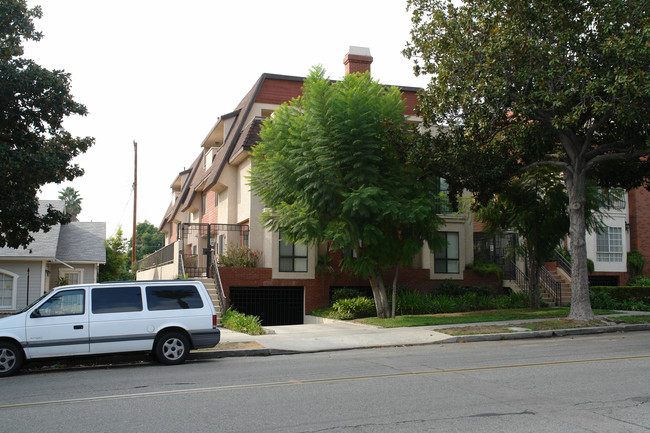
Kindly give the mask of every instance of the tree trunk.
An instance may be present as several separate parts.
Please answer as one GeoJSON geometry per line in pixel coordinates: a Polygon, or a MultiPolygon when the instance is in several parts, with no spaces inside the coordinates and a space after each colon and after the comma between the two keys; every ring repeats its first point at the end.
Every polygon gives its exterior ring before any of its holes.
{"type": "Polygon", "coordinates": [[[565,170],[564,174],[569,200],[570,231],[569,229],[571,261],[571,286],[572,292],[570,313],[568,317],[575,320],[588,321],[595,317],[591,307],[589,291],[587,260],[585,208],[586,198],[585,194],[586,184],[586,170],[574,164],[571,170],[565,170]]]}
{"type": "Polygon", "coordinates": [[[376,307],[377,315],[378,318],[390,318],[390,311],[385,287],[383,277],[380,272],[378,272],[369,278],[370,284],[372,289],[376,307]]]}
{"type": "Polygon", "coordinates": [[[392,288],[392,293],[391,314],[391,318],[395,319],[396,311],[396,305],[397,301],[396,298],[396,294],[398,278],[399,269],[399,265],[397,265],[395,271],[392,288]]]}
{"type": "Polygon", "coordinates": [[[530,278],[529,291],[529,298],[530,308],[534,310],[540,309],[540,300],[539,277],[539,269],[540,265],[538,261],[534,258],[534,251],[530,251],[529,259],[530,263],[529,278],[530,278]]]}

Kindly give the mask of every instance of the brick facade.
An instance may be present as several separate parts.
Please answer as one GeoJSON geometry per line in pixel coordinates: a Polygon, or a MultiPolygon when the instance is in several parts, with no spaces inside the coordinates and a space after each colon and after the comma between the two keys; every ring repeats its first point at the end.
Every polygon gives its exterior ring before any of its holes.
{"type": "MultiPolygon", "coordinates": [[[[329,306],[330,294],[330,287],[369,287],[368,280],[357,278],[352,275],[338,272],[333,274],[319,275],[314,279],[272,279],[272,268],[232,268],[224,267],[219,270],[226,297],[229,305],[230,287],[305,287],[305,314],[315,309],[329,306]]],[[[402,268],[399,274],[398,285],[407,287],[425,293],[434,293],[436,287],[445,280],[429,280],[429,269],[402,268]]],[[[455,282],[462,285],[469,286],[490,285],[497,294],[502,292],[501,282],[494,276],[484,277],[466,269],[463,275],[464,279],[455,282]]],[[[393,276],[393,270],[384,274],[384,280],[387,287],[391,284],[393,276]]]]}
{"type": "Polygon", "coordinates": [[[650,191],[643,188],[639,188],[633,190],[628,193],[629,208],[630,244],[631,249],[640,251],[643,255],[645,259],[644,275],[650,276],[650,191]]]}
{"type": "Polygon", "coordinates": [[[215,223],[218,219],[218,209],[215,202],[216,196],[215,192],[211,191],[201,193],[206,195],[206,199],[205,201],[206,205],[206,209],[202,210],[201,223],[215,223]]]}

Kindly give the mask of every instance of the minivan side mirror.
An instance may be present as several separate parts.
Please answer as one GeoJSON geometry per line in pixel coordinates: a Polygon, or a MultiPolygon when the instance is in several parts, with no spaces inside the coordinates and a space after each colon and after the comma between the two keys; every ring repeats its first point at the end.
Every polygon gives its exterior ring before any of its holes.
{"type": "Polygon", "coordinates": [[[39,309],[35,309],[37,310],[34,310],[30,316],[32,318],[36,318],[41,317],[41,315],[39,309]]]}

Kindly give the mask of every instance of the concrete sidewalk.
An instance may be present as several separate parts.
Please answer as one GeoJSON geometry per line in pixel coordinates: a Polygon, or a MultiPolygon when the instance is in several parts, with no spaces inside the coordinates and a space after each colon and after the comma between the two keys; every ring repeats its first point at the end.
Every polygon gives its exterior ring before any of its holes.
{"type": "MultiPolygon", "coordinates": [[[[650,324],[628,325],[617,325],[545,331],[526,331],[516,326],[525,323],[550,319],[539,319],[467,324],[395,328],[384,328],[356,323],[307,316],[305,325],[270,326],[263,328],[268,331],[266,335],[253,336],[221,328],[221,341],[216,348],[193,352],[193,357],[198,358],[230,357],[237,356],[255,356],[332,351],[364,348],[451,343],[462,342],[489,341],[530,338],[545,338],[557,336],[650,330],[650,324]],[[456,336],[451,336],[437,331],[438,328],[496,325],[511,327],[515,329],[512,333],[456,336]]],[[[619,315],[636,314],[650,314],[650,312],[624,312],[619,315]]]]}

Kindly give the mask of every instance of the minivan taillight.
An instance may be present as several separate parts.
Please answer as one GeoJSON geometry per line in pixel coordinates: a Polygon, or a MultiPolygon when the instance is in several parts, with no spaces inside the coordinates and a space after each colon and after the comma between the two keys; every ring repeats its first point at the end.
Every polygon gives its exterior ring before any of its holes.
{"type": "Polygon", "coordinates": [[[217,325],[217,316],[218,315],[214,314],[213,313],[212,318],[213,329],[216,329],[217,325]]]}

